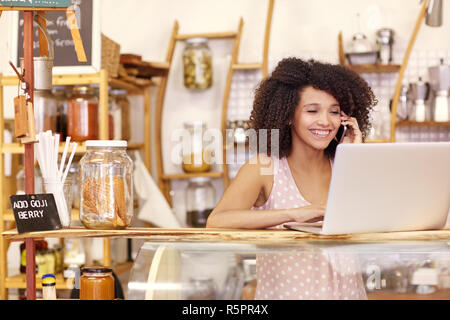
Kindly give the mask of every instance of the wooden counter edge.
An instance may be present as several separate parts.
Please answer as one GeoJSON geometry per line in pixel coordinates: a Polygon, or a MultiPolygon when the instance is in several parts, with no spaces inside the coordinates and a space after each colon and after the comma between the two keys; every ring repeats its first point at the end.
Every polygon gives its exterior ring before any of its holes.
{"type": "Polygon", "coordinates": [[[283,230],[253,230],[206,228],[183,228],[175,229],[153,228],[130,228],[123,230],[97,230],[81,228],[72,228],[67,229],[18,234],[16,230],[5,231],[2,235],[6,238],[12,240],[21,240],[25,238],[43,238],[90,237],[114,237],[139,238],[157,241],[188,241],[215,242],[219,241],[267,243],[294,243],[302,240],[307,241],[361,242],[402,241],[450,241],[450,228],[438,230],[398,232],[334,235],[318,235],[295,231],[283,230]]]}

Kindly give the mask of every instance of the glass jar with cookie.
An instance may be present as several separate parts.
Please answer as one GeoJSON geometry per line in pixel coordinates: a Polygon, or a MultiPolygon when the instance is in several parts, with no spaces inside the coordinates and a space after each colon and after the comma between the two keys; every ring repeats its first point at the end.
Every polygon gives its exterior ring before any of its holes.
{"type": "Polygon", "coordinates": [[[80,220],[86,228],[93,229],[123,229],[127,227],[131,224],[133,213],[133,183],[132,179],[133,165],[131,158],[126,153],[127,141],[105,140],[90,140],[86,142],[86,153],[80,161],[80,220]]]}

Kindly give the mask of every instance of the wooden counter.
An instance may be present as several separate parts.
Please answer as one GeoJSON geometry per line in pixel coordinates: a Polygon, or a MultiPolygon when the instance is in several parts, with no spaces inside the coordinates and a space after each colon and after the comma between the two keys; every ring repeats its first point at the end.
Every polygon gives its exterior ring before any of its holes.
{"type": "Polygon", "coordinates": [[[161,241],[178,242],[182,241],[219,242],[239,242],[263,244],[297,244],[303,241],[320,241],[354,243],[390,242],[405,241],[437,241],[450,242],[450,228],[441,230],[400,232],[355,234],[337,235],[316,235],[303,232],[284,230],[242,230],[207,228],[209,229],[195,228],[167,229],[157,228],[130,228],[123,230],[96,230],[81,228],[71,228],[61,230],[18,234],[16,230],[12,230],[3,232],[3,236],[13,241],[21,240],[25,238],[67,238],[90,237],[113,237],[136,238],[146,239],[150,241],[161,241]]]}

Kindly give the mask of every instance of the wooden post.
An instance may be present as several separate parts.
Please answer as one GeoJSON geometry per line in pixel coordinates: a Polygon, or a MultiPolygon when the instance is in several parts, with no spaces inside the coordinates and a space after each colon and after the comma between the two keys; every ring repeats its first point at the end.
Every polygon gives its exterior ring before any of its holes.
{"type": "MultiPolygon", "coordinates": [[[[34,89],[34,73],[33,50],[33,11],[24,11],[24,57],[25,79],[29,87],[29,102],[33,103],[34,89]]],[[[36,300],[36,284],[35,261],[35,251],[34,240],[30,238],[25,239],[26,245],[26,260],[27,262],[26,267],[27,289],[27,300],[36,300]]],[[[25,194],[34,194],[34,144],[25,144],[25,194]]]]}
{"type": "MultiPolygon", "coordinates": [[[[0,236],[0,296],[0,300],[7,300],[7,292],[5,280],[7,276],[7,248],[5,238],[2,236],[0,236]]],[[[0,178],[3,179],[4,175],[4,156],[2,151],[3,147],[4,135],[4,123],[3,112],[3,85],[0,85],[0,150],[0,178]]],[[[2,212],[0,215],[0,233],[2,234],[4,230],[5,225],[3,213],[6,206],[3,202],[4,198],[1,195],[0,200],[0,209],[2,212]]],[[[0,184],[0,195],[4,194],[4,179],[0,184]]],[[[2,76],[0,73],[0,83],[2,76]]]]}
{"type": "Polygon", "coordinates": [[[429,4],[429,0],[425,0],[422,6],[420,11],[412,34],[406,50],[396,83],[394,94],[392,102],[391,112],[390,135],[390,142],[395,142],[396,136],[397,109],[398,102],[401,92],[402,83],[404,75],[412,49],[426,13],[429,4]]]}
{"type": "Polygon", "coordinates": [[[274,5],[274,0],[269,0],[269,2],[267,16],[266,20],[265,33],[263,51],[262,71],[262,75],[264,79],[268,74],[268,70],[269,50],[270,36],[272,21],[274,5]]]}
{"type": "Polygon", "coordinates": [[[150,88],[145,88],[144,91],[144,147],[144,162],[150,174],[152,174],[151,161],[151,109],[150,88]]]}

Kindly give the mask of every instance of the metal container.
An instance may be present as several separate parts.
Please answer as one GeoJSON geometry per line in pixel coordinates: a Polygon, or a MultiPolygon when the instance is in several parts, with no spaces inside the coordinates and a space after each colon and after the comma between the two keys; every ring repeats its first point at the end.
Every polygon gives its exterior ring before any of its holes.
{"type": "Polygon", "coordinates": [[[52,73],[54,54],[54,45],[52,40],[49,34],[45,28],[41,24],[35,15],[35,21],[40,29],[43,33],[47,41],[48,47],[49,56],[38,57],[34,57],[34,88],[37,90],[52,90],[52,73]]]}
{"type": "Polygon", "coordinates": [[[432,67],[428,68],[428,70],[430,81],[431,88],[435,91],[441,91],[445,90],[446,91],[450,90],[450,65],[448,65],[444,64],[444,60],[442,58],[439,65],[437,66],[432,67]]]}
{"type": "Polygon", "coordinates": [[[425,104],[426,100],[428,100],[430,88],[429,83],[422,81],[421,77],[419,77],[418,82],[409,84],[408,97],[413,101],[413,105],[409,113],[408,118],[412,121],[423,122],[431,119],[431,109],[425,104]]]}
{"type": "Polygon", "coordinates": [[[377,38],[376,43],[377,41],[378,53],[378,61],[382,64],[388,64],[392,62],[393,57],[393,53],[394,36],[395,34],[393,30],[388,28],[383,28],[378,30],[376,34],[377,38]]]}
{"type": "Polygon", "coordinates": [[[442,25],[442,10],[443,4],[442,0],[430,0],[427,10],[425,19],[425,23],[429,26],[436,27],[438,27],[442,25]]]}
{"type": "Polygon", "coordinates": [[[403,84],[401,91],[401,93],[399,97],[399,101],[397,109],[397,116],[399,120],[407,120],[408,118],[409,105],[407,95],[408,90],[408,86],[404,85],[403,84]]]}

